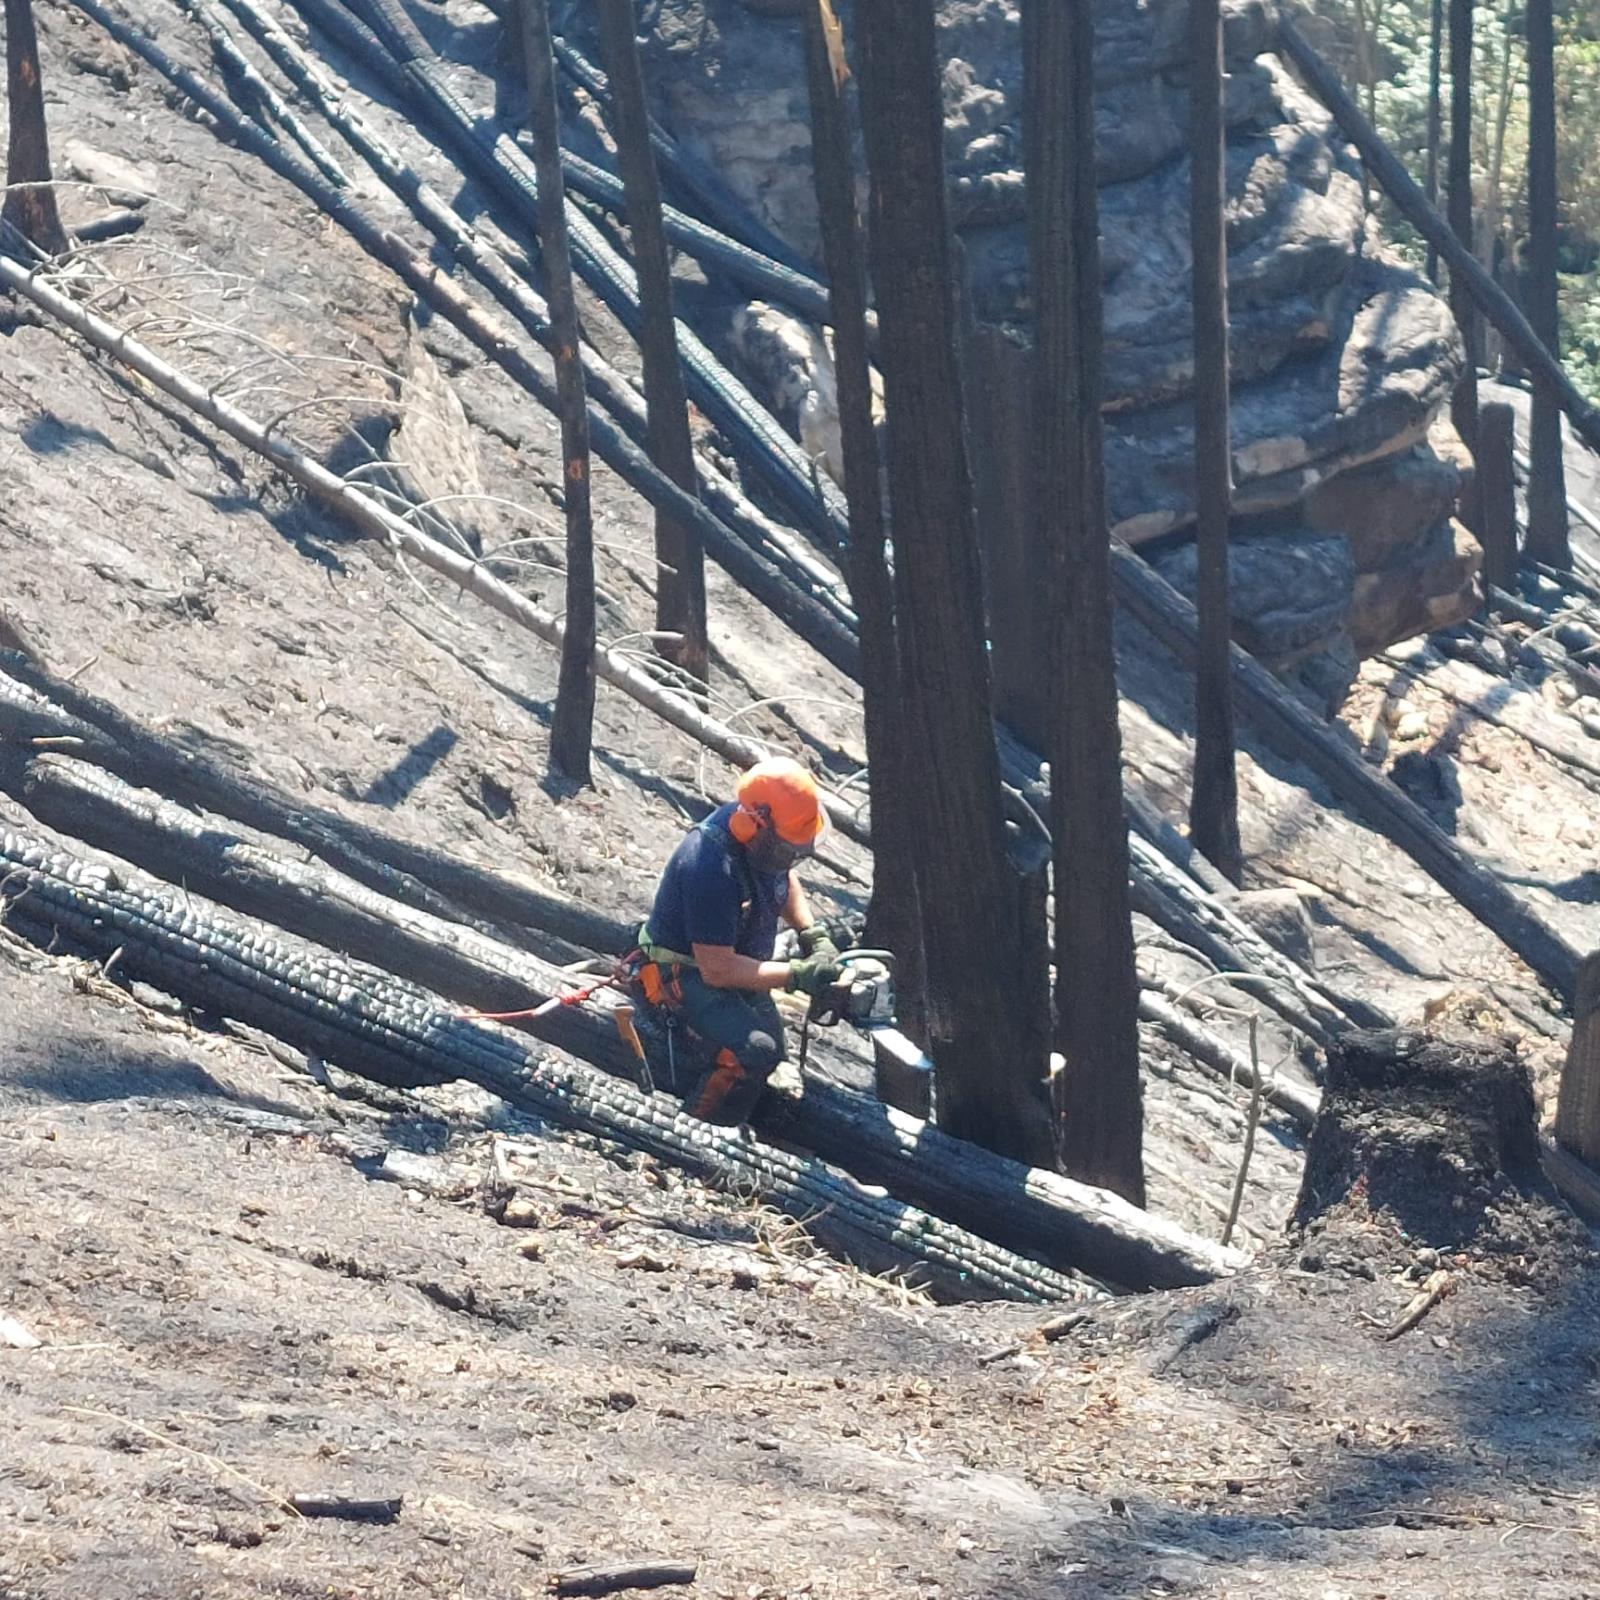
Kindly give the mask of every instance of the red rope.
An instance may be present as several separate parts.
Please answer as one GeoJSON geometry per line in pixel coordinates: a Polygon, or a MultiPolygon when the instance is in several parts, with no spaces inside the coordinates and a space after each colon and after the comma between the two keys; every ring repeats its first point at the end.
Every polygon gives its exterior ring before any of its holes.
{"type": "Polygon", "coordinates": [[[554,997],[534,1007],[498,1013],[490,1013],[468,1008],[452,1014],[461,1019],[506,1021],[536,1018],[563,1007],[582,1003],[601,990],[619,984],[622,980],[621,973],[615,972],[602,980],[568,995],[554,997]]]}

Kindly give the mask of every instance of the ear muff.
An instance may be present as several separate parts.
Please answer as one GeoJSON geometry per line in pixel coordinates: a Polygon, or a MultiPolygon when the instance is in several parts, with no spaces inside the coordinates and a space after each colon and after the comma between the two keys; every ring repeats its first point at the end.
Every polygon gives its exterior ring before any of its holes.
{"type": "Polygon", "coordinates": [[[758,836],[763,820],[758,812],[740,804],[729,820],[729,831],[734,840],[742,845],[748,845],[758,836]]]}

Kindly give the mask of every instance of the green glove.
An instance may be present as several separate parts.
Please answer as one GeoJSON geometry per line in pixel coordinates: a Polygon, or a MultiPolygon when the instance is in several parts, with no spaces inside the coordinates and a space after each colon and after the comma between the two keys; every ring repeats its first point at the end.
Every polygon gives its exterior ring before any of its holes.
{"type": "Polygon", "coordinates": [[[843,974],[843,968],[836,959],[819,956],[814,956],[807,959],[791,961],[787,986],[788,991],[803,993],[814,997],[838,983],[843,974]]]}
{"type": "Polygon", "coordinates": [[[805,957],[837,961],[840,952],[825,926],[820,923],[814,923],[798,932],[798,943],[805,957]]]}

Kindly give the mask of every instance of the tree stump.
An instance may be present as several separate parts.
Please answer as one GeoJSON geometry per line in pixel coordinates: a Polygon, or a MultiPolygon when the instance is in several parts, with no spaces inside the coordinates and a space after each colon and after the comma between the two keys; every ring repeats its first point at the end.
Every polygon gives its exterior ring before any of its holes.
{"type": "Polygon", "coordinates": [[[1371,1255],[1386,1239],[1410,1252],[1423,1248],[1525,1258],[1544,1256],[1554,1244],[1579,1245],[1584,1235],[1542,1173],[1531,1077],[1509,1040],[1496,1037],[1458,1038],[1395,1029],[1351,1033],[1330,1045],[1321,1114],[1312,1132],[1294,1223],[1301,1231],[1336,1232],[1346,1244],[1363,1238],[1371,1255]]]}

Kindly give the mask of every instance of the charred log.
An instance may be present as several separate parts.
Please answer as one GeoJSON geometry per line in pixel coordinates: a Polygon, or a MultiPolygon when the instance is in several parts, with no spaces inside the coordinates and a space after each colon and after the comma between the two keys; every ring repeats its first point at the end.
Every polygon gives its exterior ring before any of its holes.
{"type": "MultiPolygon", "coordinates": [[[[0,782],[41,823],[169,878],[230,909],[380,968],[383,981],[413,982],[462,1006],[492,1012],[519,1010],[571,989],[572,981],[557,968],[481,934],[391,901],[335,872],[285,859],[177,806],[81,769],[59,757],[35,758],[0,748],[0,782]]],[[[1094,1262],[1098,1274],[1133,1285],[1193,1282],[1228,1271],[1235,1258],[1105,1194],[996,1157],[863,1097],[813,1079],[798,1103],[770,1096],[758,1116],[758,1125],[914,1202],[1058,1263],[1094,1262]]],[[[569,1005],[521,1027],[613,1075],[632,1078],[635,1063],[602,1009],[569,1005]]],[[[330,1056],[384,1081],[380,1071],[330,1056]]]]}
{"type": "Polygon", "coordinates": [[[461,1016],[422,989],[314,946],[217,913],[187,894],[96,866],[0,826],[0,892],[9,926],[40,943],[117,961],[119,972],[157,984],[192,1004],[218,1011],[378,1082],[408,1087],[465,1078],[543,1120],[643,1151],[717,1186],[760,1196],[807,1221],[822,1240],[871,1267],[899,1270],[950,1296],[984,1295],[1047,1302],[1090,1298],[1095,1286],[999,1247],[901,1202],[876,1195],[814,1158],[800,1157],[694,1120],[668,1101],[583,1067],[531,1051],[506,1031],[461,1016]]]}

